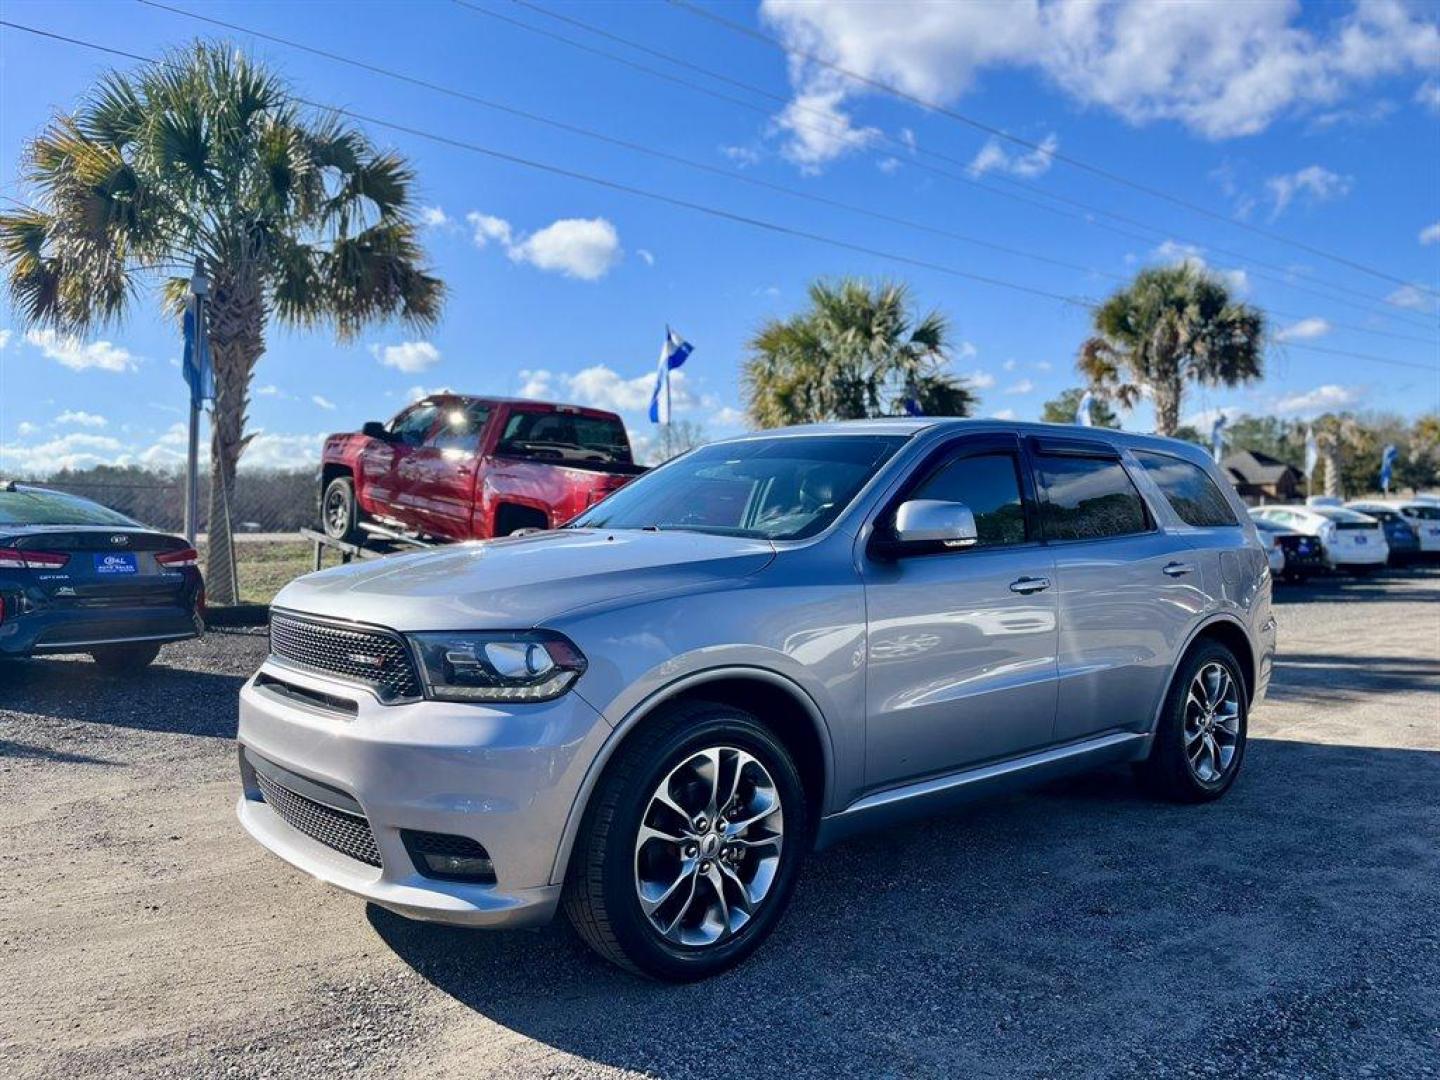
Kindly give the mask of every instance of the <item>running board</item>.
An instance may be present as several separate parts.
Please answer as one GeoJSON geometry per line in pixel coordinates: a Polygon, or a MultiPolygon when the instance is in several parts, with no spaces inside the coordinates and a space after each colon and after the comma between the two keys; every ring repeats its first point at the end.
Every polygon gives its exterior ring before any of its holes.
{"type": "Polygon", "coordinates": [[[888,789],[862,797],[844,810],[821,821],[815,848],[822,849],[854,834],[881,828],[912,818],[933,815],[974,800],[1038,784],[1065,775],[1113,763],[1141,760],[1147,755],[1151,736],[1145,733],[1115,732],[1101,736],[888,789]]]}

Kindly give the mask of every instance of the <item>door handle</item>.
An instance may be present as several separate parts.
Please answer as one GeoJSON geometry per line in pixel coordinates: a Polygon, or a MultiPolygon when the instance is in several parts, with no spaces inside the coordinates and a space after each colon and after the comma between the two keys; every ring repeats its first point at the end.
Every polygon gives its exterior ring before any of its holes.
{"type": "Polygon", "coordinates": [[[1011,583],[1009,587],[1012,592],[1023,594],[1027,594],[1042,591],[1050,586],[1049,578],[1039,577],[1023,577],[1011,583]]]}
{"type": "Polygon", "coordinates": [[[1172,562],[1163,567],[1162,572],[1168,576],[1173,577],[1180,577],[1193,572],[1195,568],[1192,564],[1176,562],[1172,562]]]}

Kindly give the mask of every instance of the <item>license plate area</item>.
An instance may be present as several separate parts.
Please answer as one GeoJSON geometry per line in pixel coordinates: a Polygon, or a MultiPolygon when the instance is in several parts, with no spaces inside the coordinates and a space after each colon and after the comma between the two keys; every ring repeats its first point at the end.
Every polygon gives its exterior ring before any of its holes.
{"type": "Polygon", "coordinates": [[[132,552],[104,552],[93,554],[93,564],[95,573],[100,576],[124,576],[137,574],[139,569],[137,554],[132,552]]]}

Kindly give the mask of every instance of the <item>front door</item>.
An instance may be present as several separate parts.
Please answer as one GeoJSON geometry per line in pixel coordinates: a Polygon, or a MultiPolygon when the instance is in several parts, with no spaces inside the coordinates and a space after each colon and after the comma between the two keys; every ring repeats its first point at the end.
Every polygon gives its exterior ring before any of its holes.
{"type": "Polygon", "coordinates": [[[880,788],[1022,753],[1050,742],[1055,716],[1057,627],[1052,555],[1038,541],[1029,476],[1014,436],[971,436],[953,444],[918,470],[914,480],[876,521],[876,535],[883,538],[893,526],[893,512],[902,500],[917,498],[962,502],[974,512],[979,540],[974,546],[898,558],[865,557],[863,566],[867,611],[867,788],[880,788]]]}
{"type": "Polygon", "coordinates": [[[491,414],[491,405],[481,402],[455,402],[444,407],[432,432],[414,453],[411,467],[416,478],[411,503],[413,510],[423,521],[426,532],[453,540],[472,539],[471,520],[475,497],[476,475],[484,430],[491,414]]]}

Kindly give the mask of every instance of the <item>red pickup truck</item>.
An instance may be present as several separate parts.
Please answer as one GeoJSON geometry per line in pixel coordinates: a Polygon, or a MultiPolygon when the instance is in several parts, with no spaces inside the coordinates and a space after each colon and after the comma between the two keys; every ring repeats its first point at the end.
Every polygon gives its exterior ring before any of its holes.
{"type": "Polygon", "coordinates": [[[634,463],[623,422],[613,413],[571,405],[522,400],[444,394],[428,396],[403,410],[388,423],[367,422],[360,433],[329,435],[322,455],[321,508],[324,532],[333,538],[353,541],[359,537],[358,524],[366,519],[427,537],[456,541],[504,536],[524,528],[550,528],[563,524],[644,470],[634,463]]]}

